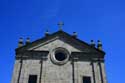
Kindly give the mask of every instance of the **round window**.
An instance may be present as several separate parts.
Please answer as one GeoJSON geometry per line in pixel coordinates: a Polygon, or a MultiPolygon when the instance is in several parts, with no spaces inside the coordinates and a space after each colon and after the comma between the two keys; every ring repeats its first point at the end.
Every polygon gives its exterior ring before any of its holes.
{"type": "Polygon", "coordinates": [[[62,52],[57,52],[59,53],[55,53],[55,56],[56,60],[61,61],[65,60],[67,58],[66,54],[62,52]]]}
{"type": "Polygon", "coordinates": [[[58,47],[60,48],[57,48],[53,50],[51,55],[51,59],[53,63],[60,64],[60,65],[64,64],[68,61],[69,57],[69,53],[68,50],[64,49],[66,48],[58,47]]]}

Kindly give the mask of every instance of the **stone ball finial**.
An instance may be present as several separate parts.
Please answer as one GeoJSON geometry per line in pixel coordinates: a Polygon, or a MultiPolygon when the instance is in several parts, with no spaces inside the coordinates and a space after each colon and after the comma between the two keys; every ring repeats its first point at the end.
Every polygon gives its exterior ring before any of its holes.
{"type": "Polygon", "coordinates": [[[24,45],[23,38],[21,37],[19,38],[18,47],[22,47],[24,45]]]}
{"type": "Polygon", "coordinates": [[[90,46],[91,45],[93,47],[95,47],[95,43],[94,40],[91,40],[90,46]]]}
{"type": "Polygon", "coordinates": [[[73,32],[73,35],[72,35],[75,39],[77,36],[77,32],[73,32]]]}
{"type": "Polygon", "coordinates": [[[97,42],[98,42],[97,48],[100,50],[102,50],[102,43],[99,39],[97,42]]]}
{"type": "Polygon", "coordinates": [[[51,33],[47,30],[46,29],[45,36],[49,36],[50,34],[51,33]]]}
{"type": "Polygon", "coordinates": [[[26,44],[30,44],[30,38],[28,36],[26,39],[26,44]]]}

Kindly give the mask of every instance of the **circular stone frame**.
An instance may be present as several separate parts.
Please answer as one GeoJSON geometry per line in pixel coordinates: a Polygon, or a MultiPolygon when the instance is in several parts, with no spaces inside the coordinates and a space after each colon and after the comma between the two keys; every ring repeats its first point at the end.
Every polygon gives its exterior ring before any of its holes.
{"type": "Polygon", "coordinates": [[[55,64],[59,65],[63,65],[63,64],[67,63],[67,62],[69,59],[70,54],[68,50],[64,48],[60,47],[57,48],[52,51],[52,52],[50,57],[52,62],[55,64]],[[60,56],[59,57],[59,55],[60,55],[60,56]],[[62,57],[61,58],[61,56],[62,56],[62,57]],[[59,60],[59,58],[60,58],[60,59],[59,60]]]}

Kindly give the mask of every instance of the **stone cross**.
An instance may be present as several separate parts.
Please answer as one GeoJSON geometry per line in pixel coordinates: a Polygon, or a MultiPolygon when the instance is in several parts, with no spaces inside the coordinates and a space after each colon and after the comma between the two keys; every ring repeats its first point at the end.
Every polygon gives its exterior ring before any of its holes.
{"type": "Polygon", "coordinates": [[[60,32],[62,30],[62,26],[65,24],[63,22],[59,22],[58,24],[60,32]]]}

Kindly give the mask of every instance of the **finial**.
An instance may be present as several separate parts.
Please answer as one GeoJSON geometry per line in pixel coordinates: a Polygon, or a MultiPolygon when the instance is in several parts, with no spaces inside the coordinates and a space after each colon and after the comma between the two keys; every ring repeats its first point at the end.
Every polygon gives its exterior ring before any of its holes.
{"type": "Polygon", "coordinates": [[[93,47],[95,47],[95,43],[94,40],[91,40],[90,46],[91,45],[93,47]]]}
{"type": "Polygon", "coordinates": [[[62,31],[62,26],[65,24],[63,22],[59,22],[58,25],[60,31],[62,31]]]}
{"type": "Polygon", "coordinates": [[[27,37],[26,42],[26,44],[30,44],[30,39],[31,38],[27,37]]]}
{"type": "Polygon", "coordinates": [[[18,43],[18,47],[22,47],[24,45],[23,40],[23,38],[21,36],[18,43]]]}
{"type": "Polygon", "coordinates": [[[45,36],[49,36],[49,33],[50,35],[48,28],[45,33],[45,36]]]}
{"type": "Polygon", "coordinates": [[[73,35],[72,35],[75,39],[77,36],[77,32],[73,32],[73,35]]]}
{"type": "Polygon", "coordinates": [[[99,39],[98,42],[97,48],[100,50],[102,50],[102,43],[99,39]]]}

